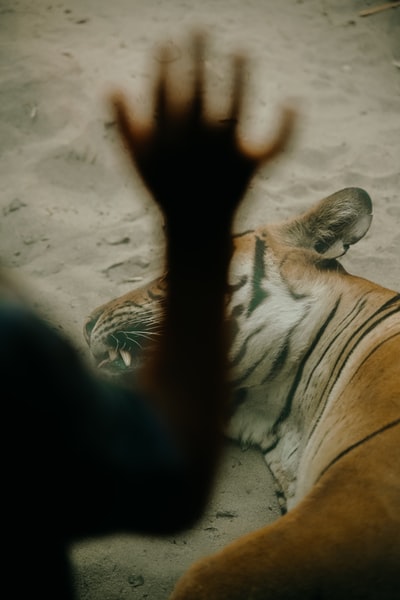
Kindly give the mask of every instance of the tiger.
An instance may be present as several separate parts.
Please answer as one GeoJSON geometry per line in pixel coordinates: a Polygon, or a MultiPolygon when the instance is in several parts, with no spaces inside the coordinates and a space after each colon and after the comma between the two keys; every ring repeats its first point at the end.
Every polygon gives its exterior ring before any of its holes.
{"type": "MultiPolygon", "coordinates": [[[[243,445],[259,447],[274,478],[282,514],[277,520],[228,544],[225,548],[194,563],[176,584],[169,600],[370,599],[400,599],[400,293],[348,272],[339,259],[369,231],[373,216],[372,200],[366,190],[348,186],[318,201],[303,213],[277,223],[268,224],[233,236],[233,253],[226,303],[226,321],[230,335],[229,374],[232,393],[225,435],[243,445]]],[[[136,368],[146,357],[146,340],[155,338],[165,295],[165,274],[155,280],[93,310],[83,328],[94,362],[106,372],[121,373],[136,368]]]]}

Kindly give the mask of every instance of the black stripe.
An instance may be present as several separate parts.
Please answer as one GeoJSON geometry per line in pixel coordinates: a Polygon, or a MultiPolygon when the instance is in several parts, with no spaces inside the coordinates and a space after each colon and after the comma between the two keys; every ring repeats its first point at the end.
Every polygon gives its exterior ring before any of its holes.
{"type": "MultiPolygon", "coordinates": [[[[243,357],[246,353],[248,345],[250,341],[253,337],[258,335],[263,328],[261,327],[256,330],[248,337],[246,339],[242,345],[239,351],[236,355],[234,359],[230,361],[229,366],[232,367],[236,366],[241,361],[243,357]]],[[[268,352],[266,351],[257,361],[252,363],[246,370],[242,376],[232,382],[234,386],[240,385],[251,375],[258,366],[265,358],[268,352]]]]}
{"type": "Polygon", "coordinates": [[[396,337],[400,335],[400,331],[399,331],[381,341],[380,343],[376,345],[357,367],[357,368],[353,374],[349,381],[349,384],[357,375],[357,374],[366,361],[382,346],[387,342],[396,337]]]}
{"type": "Polygon", "coordinates": [[[228,286],[229,294],[233,295],[232,294],[240,289],[246,285],[248,280],[248,276],[247,275],[243,275],[236,284],[229,284],[228,286]]]}
{"type": "Polygon", "coordinates": [[[139,302],[132,300],[125,300],[118,308],[118,306],[113,309],[111,314],[115,313],[116,312],[122,308],[126,308],[129,311],[131,308],[133,306],[140,309],[143,307],[143,302],[139,302]]]}
{"type": "Polygon", "coordinates": [[[233,357],[231,361],[229,361],[229,365],[230,367],[234,367],[238,365],[242,360],[246,353],[249,342],[254,336],[258,335],[263,328],[264,327],[260,327],[254,331],[247,337],[246,338],[240,347],[234,358],[233,357]]]}
{"type": "Polygon", "coordinates": [[[357,329],[351,336],[347,343],[342,349],[332,369],[331,374],[325,387],[321,395],[321,399],[324,398],[323,406],[314,422],[306,443],[307,445],[320,421],[324,412],[331,392],[352,353],[364,337],[384,320],[397,312],[400,312],[400,306],[397,307],[388,314],[384,315],[379,319],[371,324],[362,334],[358,340],[354,340],[355,336],[373,319],[383,311],[392,306],[396,301],[400,300],[400,293],[385,303],[362,324],[357,329]],[[339,368],[338,366],[342,357],[347,349],[347,353],[339,368]],[[353,341],[354,343],[352,347],[348,348],[353,341]],[[334,372],[338,368],[337,374],[334,372]]]}
{"type": "Polygon", "coordinates": [[[400,293],[398,293],[396,294],[382,306],[382,309],[386,309],[385,308],[390,306],[398,301],[400,301],[400,293]]]}
{"type": "Polygon", "coordinates": [[[385,425],[379,429],[369,434],[362,439],[356,442],[341,452],[322,470],[317,479],[316,482],[337,462],[343,457],[349,453],[354,449],[362,445],[377,436],[394,427],[400,425],[400,418],[385,425]]]}
{"type": "MultiPolygon", "coordinates": [[[[327,353],[336,342],[337,340],[343,333],[349,325],[349,319],[351,320],[356,317],[361,313],[367,302],[366,298],[367,294],[365,296],[361,297],[351,311],[342,319],[338,325],[340,329],[336,335],[332,339],[326,347],[308,376],[304,389],[304,393],[305,393],[316,370],[319,366],[322,360],[327,353]]],[[[318,416],[314,419],[310,433],[307,440],[307,444],[318,424],[325,409],[329,394],[323,398],[332,376],[328,380],[323,392],[320,395],[320,404],[323,400],[323,407],[320,408],[318,416]]],[[[333,380],[336,381],[337,377],[333,380]]]]}
{"type": "Polygon", "coordinates": [[[308,306],[302,316],[300,320],[291,327],[287,333],[277,352],[274,360],[273,360],[271,368],[264,377],[261,382],[261,384],[266,384],[268,380],[272,380],[277,377],[282,369],[286,365],[286,360],[290,352],[290,345],[291,339],[298,326],[303,322],[303,320],[310,310],[310,307],[308,306]]]}
{"type": "Polygon", "coordinates": [[[253,312],[268,295],[268,293],[263,289],[262,284],[265,278],[265,263],[264,261],[266,246],[265,240],[261,239],[260,237],[256,237],[255,243],[253,267],[252,280],[251,296],[247,312],[248,317],[253,312]]]}
{"type": "MultiPolygon", "coordinates": [[[[273,480],[274,492],[278,502],[278,506],[280,510],[282,516],[287,513],[287,501],[286,496],[281,485],[272,468],[268,467],[273,480]]],[[[263,455],[267,454],[267,452],[263,455]]]]}
{"type": "Polygon", "coordinates": [[[356,304],[353,308],[337,325],[336,330],[340,327],[340,328],[337,334],[333,336],[331,340],[322,353],[319,358],[314,367],[311,369],[305,385],[305,391],[307,389],[316,369],[320,365],[321,361],[330,349],[336,342],[338,338],[342,335],[343,331],[348,327],[349,323],[349,319],[351,320],[359,315],[365,306],[366,304],[366,300],[363,296],[356,304]]]}
{"type": "Polygon", "coordinates": [[[276,434],[277,429],[280,423],[281,423],[290,415],[293,400],[298,386],[302,378],[305,366],[309,358],[313,352],[325,330],[333,319],[338,309],[341,299],[341,295],[326,319],[318,331],[314,339],[307,352],[304,356],[300,364],[283,408],[271,431],[276,434]]]}
{"type": "Polygon", "coordinates": [[[263,379],[261,383],[264,384],[270,379],[274,379],[279,373],[285,364],[287,358],[289,354],[290,343],[290,339],[293,329],[292,329],[285,339],[277,355],[274,360],[270,370],[267,374],[263,379]]]}
{"type": "MultiPolygon", "coordinates": [[[[344,368],[349,358],[364,337],[379,325],[383,321],[392,315],[400,311],[400,305],[387,314],[383,315],[364,330],[359,338],[355,340],[356,337],[364,327],[383,311],[390,307],[394,303],[394,298],[384,304],[361,325],[356,329],[349,340],[343,347],[332,369],[330,377],[320,397],[326,399],[322,410],[319,415],[321,416],[326,406],[327,400],[333,388],[344,368]],[[346,352],[344,360],[341,360],[346,352]],[[353,346],[349,347],[352,342],[353,346]]],[[[313,433],[318,423],[320,416],[315,422],[307,441],[307,443],[313,433]]],[[[400,295],[396,295],[395,300],[400,299],[400,295]]]]}
{"type": "MultiPolygon", "coordinates": [[[[392,310],[386,314],[382,315],[378,320],[373,323],[363,332],[355,345],[353,346],[352,351],[353,351],[356,346],[361,342],[363,338],[367,335],[380,324],[388,318],[394,314],[400,312],[400,305],[393,310],[392,310]]],[[[374,316],[378,315],[381,311],[381,310],[377,312],[374,316]]],[[[360,330],[357,330],[357,334],[358,332],[360,330]]],[[[387,306],[384,310],[386,310],[387,306]]]]}
{"type": "Polygon", "coordinates": [[[254,229],[252,230],[245,230],[245,231],[233,234],[232,237],[233,240],[246,236],[250,234],[254,234],[255,230],[254,229]]]}

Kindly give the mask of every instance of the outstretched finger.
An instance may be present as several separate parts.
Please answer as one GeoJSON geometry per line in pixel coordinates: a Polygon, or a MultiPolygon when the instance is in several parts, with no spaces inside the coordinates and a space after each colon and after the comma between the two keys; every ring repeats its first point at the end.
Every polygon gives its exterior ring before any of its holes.
{"type": "Polygon", "coordinates": [[[195,120],[199,120],[202,115],[204,107],[204,67],[205,45],[205,37],[203,33],[198,33],[193,36],[192,51],[194,70],[194,81],[193,98],[191,110],[192,116],[195,120]]]}
{"type": "Polygon", "coordinates": [[[171,51],[168,45],[164,45],[160,50],[158,62],[159,66],[159,69],[156,81],[154,99],[155,97],[154,114],[155,118],[160,126],[162,126],[167,122],[168,104],[168,91],[167,87],[168,71],[168,65],[171,61],[171,51]]]}
{"type": "Polygon", "coordinates": [[[116,92],[111,96],[110,100],[114,113],[118,129],[125,146],[134,160],[136,156],[138,147],[146,135],[145,128],[136,124],[135,123],[131,115],[126,98],[121,92],[116,92]]]}
{"type": "Polygon", "coordinates": [[[229,115],[229,119],[233,124],[237,124],[240,118],[242,112],[243,104],[244,77],[244,73],[246,62],[245,57],[238,55],[233,58],[233,74],[232,93],[232,97],[229,115]]]}
{"type": "Polygon", "coordinates": [[[278,129],[274,137],[267,144],[256,149],[243,148],[243,151],[251,161],[260,164],[269,160],[283,151],[292,137],[297,113],[293,108],[284,106],[278,129]]]}

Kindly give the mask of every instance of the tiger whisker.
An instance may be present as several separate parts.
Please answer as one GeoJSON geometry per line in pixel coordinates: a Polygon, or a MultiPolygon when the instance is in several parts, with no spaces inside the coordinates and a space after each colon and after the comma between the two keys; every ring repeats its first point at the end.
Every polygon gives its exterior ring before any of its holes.
{"type": "MultiPolygon", "coordinates": [[[[142,346],[139,341],[127,335],[126,338],[131,342],[137,346],[138,348],[142,349],[142,346]]],[[[123,347],[125,350],[126,345],[125,342],[123,347]]]]}
{"type": "Polygon", "coordinates": [[[148,332],[126,331],[121,332],[127,337],[131,336],[135,336],[144,338],[149,339],[154,336],[158,336],[161,334],[158,332],[148,332]]]}

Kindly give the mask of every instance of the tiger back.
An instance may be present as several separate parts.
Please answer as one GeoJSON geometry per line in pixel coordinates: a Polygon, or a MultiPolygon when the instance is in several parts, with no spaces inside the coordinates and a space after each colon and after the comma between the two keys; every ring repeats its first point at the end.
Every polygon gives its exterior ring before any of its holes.
{"type": "MultiPolygon", "coordinates": [[[[267,527],[237,540],[217,554],[199,561],[182,577],[172,595],[173,600],[194,599],[213,600],[287,598],[400,598],[400,525],[400,294],[346,272],[337,259],[367,233],[372,219],[372,204],[367,192],[358,188],[346,188],[324,199],[300,216],[235,236],[229,293],[226,299],[226,316],[231,338],[229,360],[232,394],[230,415],[225,434],[245,445],[259,446],[273,474],[282,506],[282,517],[267,527]]],[[[95,310],[85,324],[85,334],[95,361],[104,369],[120,371],[135,367],[146,354],[146,340],[157,336],[157,326],[165,292],[163,276],[143,288],[127,294],[95,310]]]]}

